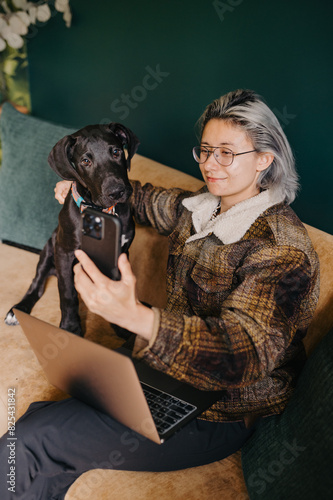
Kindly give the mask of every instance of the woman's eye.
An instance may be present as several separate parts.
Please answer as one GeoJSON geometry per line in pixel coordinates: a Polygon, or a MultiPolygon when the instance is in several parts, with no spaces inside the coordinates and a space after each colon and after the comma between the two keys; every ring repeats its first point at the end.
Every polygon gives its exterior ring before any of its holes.
{"type": "Polygon", "coordinates": [[[220,152],[221,155],[229,157],[232,155],[232,151],[224,149],[221,149],[220,152]]]}

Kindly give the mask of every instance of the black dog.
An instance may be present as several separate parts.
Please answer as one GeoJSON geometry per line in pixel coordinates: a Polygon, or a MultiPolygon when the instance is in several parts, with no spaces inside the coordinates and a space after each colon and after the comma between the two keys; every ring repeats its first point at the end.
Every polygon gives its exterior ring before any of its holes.
{"type": "MultiPolygon", "coordinates": [[[[75,259],[74,252],[80,245],[80,213],[84,205],[103,210],[111,207],[122,223],[122,252],[127,252],[134,237],[135,228],[129,205],[127,202],[132,193],[132,188],[128,178],[128,171],[130,167],[130,161],[138,148],[139,142],[136,136],[127,128],[117,123],[111,123],[107,125],[94,125],[85,127],[73,134],[63,138],[53,148],[48,159],[51,168],[63,179],[74,181],[74,190],[68,194],[63,207],[59,214],[59,224],[41,252],[35,276],[29,289],[21,301],[13,307],[28,313],[43,294],[46,280],[52,273],[57,275],[61,312],[61,320],[60,327],[81,336],[82,332],[78,310],[78,297],[74,286],[73,267],[75,259]]],[[[8,313],[5,320],[7,324],[18,324],[12,308],[8,313]]]]}

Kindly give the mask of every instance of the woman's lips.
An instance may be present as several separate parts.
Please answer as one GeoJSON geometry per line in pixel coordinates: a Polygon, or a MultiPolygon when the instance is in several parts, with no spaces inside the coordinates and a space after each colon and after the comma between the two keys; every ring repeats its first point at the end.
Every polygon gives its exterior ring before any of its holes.
{"type": "Polygon", "coordinates": [[[212,182],[212,183],[225,180],[228,178],[220,178],[208,177],[206,178],[208,182],[212,182]]]}

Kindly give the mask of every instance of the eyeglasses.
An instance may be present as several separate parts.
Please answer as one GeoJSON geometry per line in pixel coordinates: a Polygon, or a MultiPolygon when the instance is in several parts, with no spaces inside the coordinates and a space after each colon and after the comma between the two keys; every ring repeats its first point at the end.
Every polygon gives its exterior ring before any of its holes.
{"type": "Polygon", "coordinates": [[[230,149],[223,147],[211,147],[195,146],[192,151],[194,159],[200,164],[205,163],[209,157],[212,153],[219,164],[223,166],[230,166],[233,162],[235,156],[237,156],[253,152],[256,152],[256,149],[249,151],[238,153],[233,153],[230,149]]]}

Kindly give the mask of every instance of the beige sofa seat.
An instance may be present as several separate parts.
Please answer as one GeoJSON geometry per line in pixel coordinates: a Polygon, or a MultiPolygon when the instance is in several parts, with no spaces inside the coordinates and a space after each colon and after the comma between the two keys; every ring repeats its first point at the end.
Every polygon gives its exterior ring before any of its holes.
{"type": "MultiPolygon", "coordinates": [[[[92,470],[81,476],[72,486],[66,496],[66,500],[80,499],[117,500],[193,499],[220,498],[226,500],[244,500],[248,497],[241,466],[240,451],[230,457],[205,466],[167,473],[135,472],[125,472],[110,470],[92,470]]],[[[57,400],[67,396],[57,389],[49,385],[19,326],[15,327],[6,326],[3,320],[0,324],[0,345],[2,356],[0,386],[0,429],[3,434],[7,427],[7,394],[9,388],[16,388],[16,418],[20,417],[26,410],[31,402],[39,400],[57,400]]],[[[167,238],[157,235],[151,228],[137,227],[136,236],[130,251],[130,258],[137,280],[139,298],[161,308],[165,302],[165,271],[168,248],[167,238]]],[[[322,274],[320,298],[316,314],[304,343],[309,353],[333,325],[333,236],[311,227],[307,227],[319,256],[322,274]]],[[[0,301],[0,315],[3,319],[10,307],[20,299],[30,284],[39,255],[0,243],[0,268],[1,278],[0,301]]],[[[177,186],[194,191],[202,186],[202,182],[195,178],[138,155],[133,159],[131,178],[167,187],[177,186]]],[[[86,337],[110,348],[117,348],[123,341],[116,336],[107,322],[91,313],[80,303],[80,313],[85,327],[86,337]]],[[[33,315],[53,324],[58,324],[60,319],[59,301],[56,280],[53,276],[48,282],[45,293],[33,310],[33,315]]]]}

